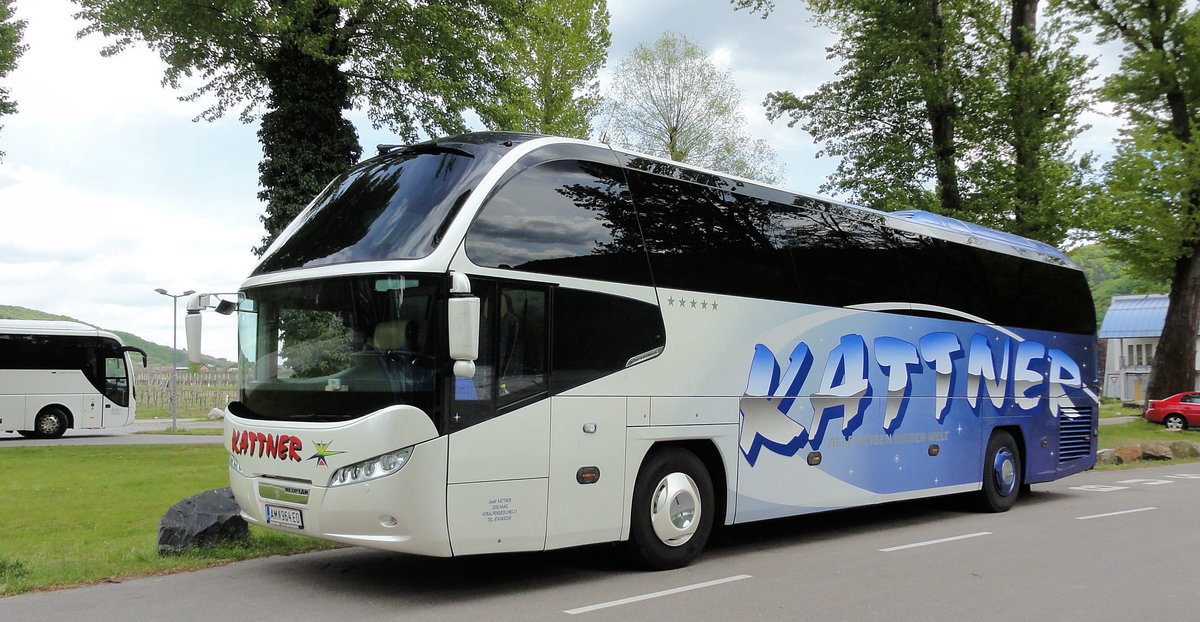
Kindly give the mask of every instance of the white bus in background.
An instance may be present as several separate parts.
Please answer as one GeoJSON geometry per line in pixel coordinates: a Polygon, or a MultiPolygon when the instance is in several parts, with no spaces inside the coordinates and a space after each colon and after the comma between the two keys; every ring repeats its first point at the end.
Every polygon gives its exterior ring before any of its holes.
{"type": "MultiPolygon", "coordinates": [[[[551,549],[626,539],[650,568],[678,568],[697,557],[715,526],[951,493],[974,493],[985,510],[1006,511],[1023,488],[1093,467],[1097,418],[1094,308],[1084,275],[1063,253],[1043,244],[924,212],[880,213],[591,143],[518,134],[472,134],[405,147],[388,147],[330,184],[279,236],[224,311],[238,310],[239,393],[224,421],[232,490],[248,522],[356,545],[437,556],[551,549]]],[[[198,355],[199,318],[209,299],[189,299],[189,352],[198,355]]]]}
{"type": "Polygon", "coordinates": [[[59,438],[68,429],[93,429],[124,426],[133,422],[135,415],[134,377],[129,352],[141,354],[141,364],[146,366],[146,352],[140,348],[124,345],[117,336],[77,322],[57,321],[0,320],[0,430],[15,431],[29,438],[59,438]]]}

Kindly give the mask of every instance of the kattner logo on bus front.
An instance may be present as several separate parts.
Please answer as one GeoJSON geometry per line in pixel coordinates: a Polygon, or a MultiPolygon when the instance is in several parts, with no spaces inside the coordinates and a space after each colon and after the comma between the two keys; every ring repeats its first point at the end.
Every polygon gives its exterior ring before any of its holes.
{"type": "Polygon", "coordinates": [[[957,334],[932,331],[914,343],[890,336],[875,337],[872,349],[861,334],[845,334],[826,359],[817,390],[804,393],[801,388],[809,379],[815,359],[808,345],[802,341],[795,346],[783,373],[774,353],[765,345],[756,345],[746,389],[740,404],[743,420],[740,447],[750,466],[754,465],[762,448],[784,456],[792,456],[805,447],[820,450],[829,420],[842,417],[842,434],[847,439],[862,425],[865,412],[882,387],[872,386],[870,371],[877,367],[886,379],[882,430],[892,436],[906,418],[915,378],[934,373],[933,411],[925,414],[941,425],[953,404],[951,397],[964,397],[976,417],[985,401],[997,409],[1010,405],[1024,412],[1035,410],[1042,399],[1048,399],[1054,417],[1073,404],[1066,390],[1084,388],[1079,365],[1067,353],[1036,342],[974,334],[965,348],[957,334]],[[958,380],[965,363],[966,383],[958,380]]]}
{"type": "Polygon", "coordinates": [[[232,434],[231,445],[231,450],[234,454],[247,456],[268,457],[298,462],[302,460],[299,453],[303,447],[301,439],[295,436],[281,434],[277,436],[245,430],[240,431],[235,429],[232,434]]]}

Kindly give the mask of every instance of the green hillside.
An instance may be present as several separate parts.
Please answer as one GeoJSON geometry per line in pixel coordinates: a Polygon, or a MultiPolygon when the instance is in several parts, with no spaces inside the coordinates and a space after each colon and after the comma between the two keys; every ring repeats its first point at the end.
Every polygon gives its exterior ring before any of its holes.
{"type": "Polygon", "coordinates": [[[1114,257],[1108,249],[1101,244],[1092,244],[1075,249],[1068,254],[1081,268],[1086,274],[1096,308],[1097,324],[1098,330],[1111,303],[1112,296],[1119,295],[1157,293],[1166,295],[1170,290],[1170,283],[1149,281],[1134,274],[1125,263],[1114,257]]]}
{"type": "MultiPolygon", "coordinates": [[[[43,312],[18,306],[0,305],[0,319],[46,320],[79,322],[115,334],[127,345],[143,348],[147,353],[150,366],[163,366],[170,367],[172,363],[172,348],[154,343],[131,333],[98,327],[93,324],[70,317],[43,312]]],[[[203,355],[202,361],[217,369],[232,367],[233,363],[227,360],[203,355]]],[[[175,360],[181,365],[187,364],[187,353],[183,350],[178,350],[175,360]]]]}

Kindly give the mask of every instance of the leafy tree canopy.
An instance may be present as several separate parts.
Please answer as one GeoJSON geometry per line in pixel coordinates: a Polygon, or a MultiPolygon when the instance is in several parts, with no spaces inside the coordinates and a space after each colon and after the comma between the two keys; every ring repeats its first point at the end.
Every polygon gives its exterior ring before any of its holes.
{"type": "MultiPolygon", "coordinates": [[[[926,3],[903,0],[807,0],[813,19],[840,34],[839,40],[828,49],[830,57],[841,61],[838,78],[801,97],[787,90],[770,93],[765,102],[768,119],[789,118],[789,126],[799,125],[823,145],[819,155],[839,157],[838,168],[821,190],[848,195],[855,202],[881,210],[920,209],[943,213],[1056,244],[1064,239],[1080,202],[1089,159],[1077,160],[1070,151],[1070,142],[1081,129],[1077,120],[1086,105],[1085,75],[1090,62],[1073,51],[1076,41],[1056,18],[1036,26],[1038,0],[932,0],[926,3]]],[[[730,0],[737,7],[768,14],[774,5],[767,0],[730,0]]]]}
{"type": "Polygon", "coordinates": [[[1140,277],[1131,271],[1128,264],[1117,258],[1115,253],[1104,245],[1098,243],[1078,247],[1067,254],[1079,265],[1086,275],[1096,308],[1097,326],[1101,324],[1113,297],[1119,295],[1161,293],[1169,291],[1170,285],[1166,280],[1154,281],[1140,277]]]}
{"type": "Polygon", "coordinates": [[[113,40],[102,53],[112,55],[140,40],[156,51],[167,64],[163,82],[177,89],[191,84],[188,78],[199,78],[203,83],[183,99],[213,101],[198,118],[212,120],[239,106],[242,121],[249,121],[265,108],[259,135],[265,151],[259,174],[267,207],[263,220],[268,232],[259,253],[327,182],[356,162],[361,153],[353,126],[341,114],[351,107],[365,108],[372,121],[412,141],[420,133],[463,132],[463,112],[496,100],[504,85],[501,45],[519,14],[519,0],[422,0],[418,1],[332,0],[74,0],[80,7],[77,17],[89,24],[80,34],[100,33],[113,40]]]}
{"type": "Polygon", "coordinates": [[[270,87],[267,70],[285,51],[294,50],[313,59],[337,64],[350,82],[353,106],[366,108],[374,122],[415,140],[418,131],[458,130],[464,127],[461,114],[479,101],[480,94],[493,92],[498,81],[497,42],[517,13],[516,0],[424,0],[420,2],[388,2],[372,0],[73,0],[81,7],[76,17],[89,23],[79,34],[101,33],[113,40],[102,52],[111,56],[141,40],[158,53],[167,65],[163,83],[180,89],[190,77],[199,77],[204,83],[184,99],[193,100],[212,95],[215,100],[198,117],[210,121],[239,106],[242,120],[253,121],[270,87]]]}
{"type": "Polygon", "coordinates": [[[530,19],[502,44],[508,64],[507,74],[514,79],[510,92],[501,94],[501,99],[480,111],[485,124],[491,129],[532,132],[586,139],[592,134],[591,120],[599,113],[601,104],[597,74],[606,61],[610,38],[608,27],[610,17],[604,0],[535,0],[528,6],[530,19]]]}
{"type": "Polygon", "coordinates": [[[1107,78],[1100,94],[1114,103],[1127,121],[1113,159],[1104,166],[1104,190],[1096,194],[1089,206],[1089,228],[1142,278],[1170,281],[1169,306],[1146,393],[1148,399],[1158,399],[1196,386],[1196,331],[1200,321],[1200,151],[1195,134],[1200,125],[1200,8],[1193,0],[1058,0],[1054,6],[1075,16],[1082,26],[1093,28],[1101,41],[1119,42],[1122,46],[1121,69],[1107,78]]]}
{"type": "MultiPolygon", "coordinates": [[[[28,47],[21,43],[23,31],[26,25],[26,21],[15,19],[13,0],[1,0],[0,5],[0,78],[5,77],[16,68],[18,59],[28,47]]],[[[0,86],[0,116],[16,113],[16,102],[10,99],[8,88],[0,86]]],[[[0,151],[0,158],[4,156],[4,151],[0,151]]]]}
{"type": "Polygon", "coordinates": [[[771,183],[776,182],[783,172],[774,152],[764,141],[751,139],[745,130],[746,120],[740,109],[741,94],[735,85],[730,71],[720,68],[709,59],[707,52],[678,33],[667,32],[653,44],[640,44],[618,66],[613,77],[606,114],[608,139],[646,153],[771,183]]]}

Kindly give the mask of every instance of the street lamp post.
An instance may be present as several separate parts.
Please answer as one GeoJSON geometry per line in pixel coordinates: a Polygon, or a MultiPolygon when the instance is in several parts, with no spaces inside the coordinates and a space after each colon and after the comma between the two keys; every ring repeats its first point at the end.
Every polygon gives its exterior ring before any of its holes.
{"type": "Polygon", "coordinates": [[[172,366],[170,378],[170,406],[172,421],[171,431],[176,433],[177,429],[177,319],[177,303],[179,298],[189,296],[195,293],[192,289],[179,294],[170,294],[164,289],[158,288],[154,290],[160,294],[170,297],[173,301],[173,335],[172,358],[172,366]]]}

